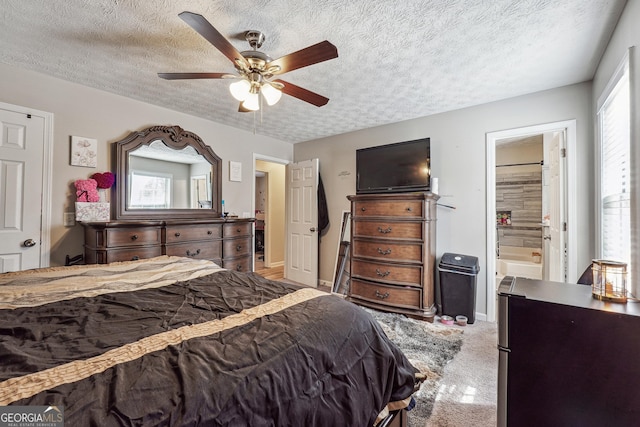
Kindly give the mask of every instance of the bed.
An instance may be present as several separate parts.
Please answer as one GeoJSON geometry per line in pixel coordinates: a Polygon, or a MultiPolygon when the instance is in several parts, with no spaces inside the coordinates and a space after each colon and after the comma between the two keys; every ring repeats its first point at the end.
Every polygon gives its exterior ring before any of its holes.
{"type": "Polygon", "coordinates": [[[364,310],[338,297],[318,290],[265,279],[255,274],[224,270],[211,261],[165,256],[132,262],[42,269],[0,274],[0,405],[62,407],[66,426],[156,425],[177,426],[215,425],[248,426],[364,426],[388,424],[392,417],[379,421],[389,410],[392,416],[413,403],[411,396],[419,385],[421,376],[364,310]]]}

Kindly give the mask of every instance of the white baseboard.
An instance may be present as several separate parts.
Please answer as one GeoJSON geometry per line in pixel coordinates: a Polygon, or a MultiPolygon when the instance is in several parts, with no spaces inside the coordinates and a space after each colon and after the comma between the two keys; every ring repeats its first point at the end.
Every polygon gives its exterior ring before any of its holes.
{"type": "Polygon", "coordinates": [[[476,312],[475,315],[475,319],[483,321],[486,321],[487,319],[487,315],[484,313],[480,313],[476,312]]]}
{"type": "Polygon", "coordinates": [[[324,280],[318,280],[319,287],[320,286],[325,286],[331,288],[332,288],[333,285],[332,282],[331,282],[324,280]]]}
{"type": "Polygon", "coordinates": [[[277,267],[284,266],[284,261],[279,261],[281,262],[272,262],[268,267],[265,265],[266,268],[273,268],[277,267]]]}

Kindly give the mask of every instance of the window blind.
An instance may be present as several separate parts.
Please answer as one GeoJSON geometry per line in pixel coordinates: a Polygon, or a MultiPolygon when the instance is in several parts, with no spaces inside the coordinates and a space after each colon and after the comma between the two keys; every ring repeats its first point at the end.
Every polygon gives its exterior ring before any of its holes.
{"type": "Polygon", "coordinates": [[[628,67],[623,67],[621,75],[599,110],[598,117],[600,128],[600,178],[600,206],[601,258],[630,263],[630,236],[631,232],[630,215],[630,97],[629,87],[628,67]]]}

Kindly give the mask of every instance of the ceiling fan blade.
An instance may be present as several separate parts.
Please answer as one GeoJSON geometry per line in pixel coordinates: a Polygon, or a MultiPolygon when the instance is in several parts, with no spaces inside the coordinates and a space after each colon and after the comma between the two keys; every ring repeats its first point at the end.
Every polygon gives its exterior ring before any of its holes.
{"type": "Polygon", "coordinates": [[[318,107],[324,106],[329,102],[329,98],[327,98],[318,94],[303,88],[279,79],[273,80],[284,85],[281,91],[287,95],[292,96],[301,100],[309,103],[318,107]]]}
{"type": "Polygon", "coordinates": [[[193,72],[185,72],[181,73],[158,73],[158,77],[169,80],[188,79],[211,79],[230,78],[234,78],[239,77],[228,73],[215,73],[193,72]]]}
{"type": "Polygon", "coordinates": [[[201,15],[186,11],[179,14],[179,17],[214,46],[235,64],[239,65],[244,69],[249,69],[249,63],[231,43],[219,32],[201,15]]]}
{"type": "Polygon", "coordinates": [[[284,56],[270,62],[266,66],[267,69],[277,65],[280,69],[271,74],[280,74],[311,65],[332,59],[337,58],[338,56],[337,48],[332,44],[326,40],[290,54],[284,56]]]}

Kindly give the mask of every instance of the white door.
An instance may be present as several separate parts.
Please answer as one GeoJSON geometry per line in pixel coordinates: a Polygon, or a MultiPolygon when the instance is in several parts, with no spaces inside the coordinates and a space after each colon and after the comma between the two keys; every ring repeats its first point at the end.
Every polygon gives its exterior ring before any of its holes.
{"type": "Polygon", "coordinates": [[[0,272],[15,271],[41,267],[41,243],[43,182],[45,134],[45,117],[10,110],[0,107],[0,272]]]}
{"type": "Polygon", "coordinates": [[[564,228],[565,216],[563,166],[564,131],[554,133],[549,144],[544,147],[545,164],[549,165],[548,174],[549,183],[548,188],[549,215],[548,222],[548,227],[544,228],[549,231],[542,237],[547,241],[544,248],[548,250],[548,254],[545,254],[545,262],[549,272],[548,280],[564,282],[566,280],[565,269],[565,235],[564,228]]]}
{"type": "Polygon", "coordinates": [[[286,168],[286,185],[287,189],[286,204],[287,218],[285,272],[285,278],[309,286],[317,287],[318,273],[318,220],[317,197],[319,162],[318,158],[306,161],[288,164],[286,168]]]}

